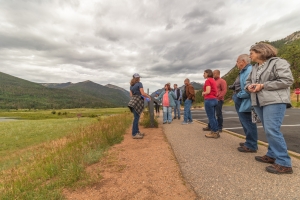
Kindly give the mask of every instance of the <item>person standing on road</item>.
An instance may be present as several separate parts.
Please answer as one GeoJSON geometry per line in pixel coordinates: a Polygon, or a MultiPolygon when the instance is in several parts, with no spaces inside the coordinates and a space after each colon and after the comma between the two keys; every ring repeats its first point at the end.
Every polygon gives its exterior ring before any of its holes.
{"type": "Polygon", "coordinates": [[[211,132],[205,135],[205,137],[210,138],[214,138],[216,139],[220,137],[220,135],[218,129],[218,123],[216,119],[215,110],[216,112],[216,106],[218,105],[217,94],[217,88],[215,80],[213,78],[213,74],[212,70],[208,69],[207,68],[204,72],[203,76],[206,80],[204,84],[203,89],[202,95],[204,98],[204,103],[205,109],[208,119],[211,131],[211,132]]]}
{"type": "Polygon", "coordinates": [[[190,124],[194,122],[193,121],[191,113],[191,109],[192,103],[195,99],[195,93],[194,88],[191,83],[190,85],[190,81],[187,77],[184,81],[185,87],[185,91],[183,92],[184,110],[184,122],[183,120],[182,125],[190,124]]]}
{"type": "MultiPolygon", "coordinates": [[[[217,97],[218,103],[216,107],[216,114],[218,125],[218,129],[219,133],[222,132],[223,125],[223,121],[222,108],[224,102],[224,98],[227,92],[227,84],[225,80],[221,78],[220,77],[220,71],[218,70],[214,70],[213,73],[213,78],[215,79],[217,88],[217,97]]],[[[210,125],[208,122],[208,126],[202,129],[205,131],[211,131],[210,125]]]]}
{"type": "Polygon", "coordinates": [[[144,135],[145,134],[140,133],[139,128],[139,122],[140,116],[143,110],[144,106],[144,100],[141,96],[152,99],[151,98],[149,95],[144,92],[143,85],[140,81],[140,75],[137,73],[135,73],[132,78],[130,84],[130,94],[131,98],[128,104],[129,109],[130,109],[134,116],[134,118],[132,128],[132,138],[135,139],[142,139],[144,135]]]}
{"type": "Polygon", "coordinates": [[[263,156],[256,156],[255,159],[260,162],[269,163],[274,164],[265,168],[267,172],[279,174],[289,174],[293,173],[291,159],[288,153],[286,143],[282,133],[280,130],[285,114],[286,108],[286,104],[290,103],[290,87],[294,81],[290,68],[290,64],[286,60],[276,57],[277,53],[277,49],[270,45],[265,43],[259,43],[250,47],[250,57],[252,61],[256,63],[246,82],[245,88],[251,93],[251,103],[262,122],[267,139],[269,144],[267,154],[263,156]]]}
{"type": "Polygon", "coordinates": [[[237,58],[236,65],[240,72],[232,86],[229,87],[234,90],[234,94],[233,94],[232,98],[235,104],[235,108],[244,131],[245,135],[246,135],[246,139],[245,143],[240,143],[240,147],[236,148],[241,152],[248,153],[253,153],[257,152],[258,145],[257,144],[257,127],[255,123],[252,123],[251,110],[251,103],[250,94],[244,89],[245,83],[246,85],[246,80],[250,73],[252,69],[252,65],[250,63],[250,59],[248,54],[242,54],[237,58]]]}
{"type": "Polygon", "coordinates": [[[166,84],[164,87],[165,91],[162,92],[157,99],[160,100],[162,99],[163,113],[163,124],[169,123],[169,125],[172,121],[172,107],[176,106],[175,105],[175,99],[176,97],[174,93],[171,89],[169,84],[166,84]]]}
{"type": "Polygon", "coordinates": [[[180,108],[182,96],[182,90],[181,92],[180,88],[177,87],[177,84],[174,84],[174,92],[176,97],[175,100],[174,115],[174,119],[177,119],[177,117],[180,121],[180,108]]]}

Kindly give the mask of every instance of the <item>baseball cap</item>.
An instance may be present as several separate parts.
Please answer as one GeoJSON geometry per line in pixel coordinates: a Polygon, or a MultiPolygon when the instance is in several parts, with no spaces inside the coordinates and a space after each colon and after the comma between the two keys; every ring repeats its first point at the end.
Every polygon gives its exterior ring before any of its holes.
{"type": "Polygon", "coordinates": [[[132,76],[135,78],[137,78],[141,76],[137,73],[136,73],[132,76]]]}

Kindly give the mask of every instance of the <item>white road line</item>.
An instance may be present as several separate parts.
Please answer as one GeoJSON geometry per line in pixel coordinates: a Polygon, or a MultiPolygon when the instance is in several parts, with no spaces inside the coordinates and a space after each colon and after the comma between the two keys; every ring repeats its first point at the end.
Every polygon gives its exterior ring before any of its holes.
{"type": "MultiPolygon", "coordinates": [[[[293,125],[283,125],[280,127],[293,127],[300,126],[300,124],[297,124],[293,125]]],[[[240,129],[244,129],[241,127],[233,127],[231,128],[223,128],[227,130],[240,129]]],[[[263,126],[257,126],[257,128],[263,128],[263,126]]]]}
{"type": "Polygon", "coordinates": [[[238,117],[228,117],[226,118],[222,118],[225,119],[229,119],[236,118],[240,118],[238,117]]]}

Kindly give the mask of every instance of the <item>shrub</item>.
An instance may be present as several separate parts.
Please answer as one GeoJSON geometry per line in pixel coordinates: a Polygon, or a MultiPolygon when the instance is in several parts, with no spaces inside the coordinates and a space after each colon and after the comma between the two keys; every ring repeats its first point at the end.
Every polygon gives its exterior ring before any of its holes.
{"type": "Polygon", "coordinates": [[[55,114],[56,114],[56,111],[54,110],[50,113],[55,114]]]}
{"type": "Polygon", "coordinates": [[[155,128],[153,127],[157,128],[158,126],[158,122],[156,118],[154,118],[152,126],[151,124],[150,115],[149,111],[144,111],[143,114],[143,116],[140,122],[140,125],[144,126],[146,128],[155,128]]]}

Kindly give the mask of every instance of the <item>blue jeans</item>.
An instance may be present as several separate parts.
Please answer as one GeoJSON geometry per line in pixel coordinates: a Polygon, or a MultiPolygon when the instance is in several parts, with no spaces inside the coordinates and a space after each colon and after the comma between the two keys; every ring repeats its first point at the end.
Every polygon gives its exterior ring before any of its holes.
{"type": "Polygon", "coordinates": [[[205,109],[209,122],[210,128],[213,132],[217,132],[218,130],[218,123],[216,119],[215,112],[216,107],[218,104],[218,103],[217,99],[205,99],[204,103],[205,109]]]}
{"type": "Polygon", "coordinates": [[[180,100],[175,100],[174,115],[174,117],[180,118],[180,100]]]}
{"type": "Polygon", "coordinates": [[[191,110],[192,100],[186,99],[184,103],[184,122],[191,122],[193,121],[191,113],[191,110]]]}
{"type": "Polygon", "coordinates": [[[252,121],[251,112],[239,112],[239,109],[241,105],[242,99],[237,97],[235,93],[233,96],[233,100],[235,104],[235,108],[242,126],[245,134],[246,135],[246,139],[245,146],[253,150],[257,150],[258,148],[257,140],[258,138],[257,126],[254,122],[253,124],[252,121]]]}
{"type": "Polygon", "coordinates": [[[172,121],[172,107],[167,107],[163,106],[163,121],[164,123],[168,122],[171,123],[172,121]]]}
{"type": "Polygon", "coordinates": [[[286,109],[286,104],[282,103],[278,104],[273,104],[260,107],[258,102],[258,106],[254,106],[255,111],[261,120],[263,125],[266,136],[269,144],[268,149],[268,151],[266,155],[272,158],[276,158],[275,163],[286,167],[291,167],[291,159],[287,151],[287,146],[284,138],[283,135],[280,130],[284,117],[286,109]]]}
{"type": "MultiPolygon", "coordinates": [[[[223,126],[223,120],[222,111],[222,107],[224,102],[223,100],[219,100],[215,110],[216,111],[216,115],[218,124],[218,129],[221,130],[222,130],[223,126]]],[[[208,122],[208,126],[210,129],[210,125],[208,122]]]]}
{"type": "Polygon", "coordinates": [[[138,132],[139,134],[139,125],[138,127],[139,123],[140,116],[133,108],[132,111],[133,109],[134,118],[132,128],[132,136],[135,136],[138,132]]]}

